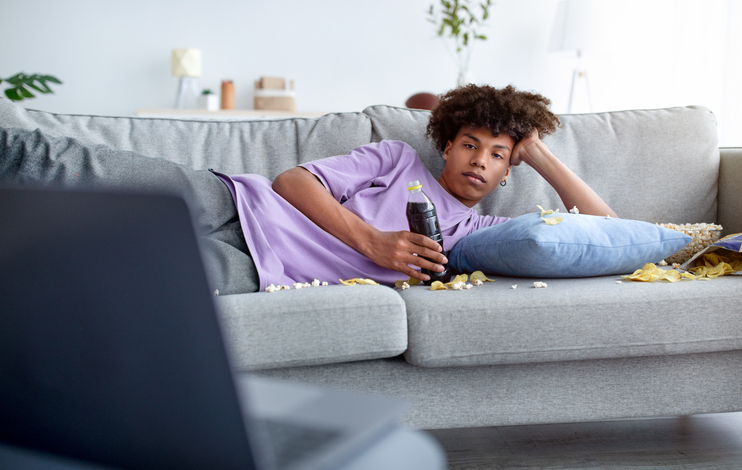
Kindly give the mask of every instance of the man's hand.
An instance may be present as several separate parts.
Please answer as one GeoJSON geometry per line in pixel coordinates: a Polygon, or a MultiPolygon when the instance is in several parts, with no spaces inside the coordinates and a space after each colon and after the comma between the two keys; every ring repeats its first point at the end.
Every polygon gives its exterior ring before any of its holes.
{"type": "Polygon", "coordinates": [[[520,165],[524,161],[528,161],[528,159],[532,157],[539,151],[543,151],[542,146],[545,148],[545,146],[539,137],[538,131],[534,128],[530,135],[524,138],[516,144],[514,149],[511,155],[510,162],[511,165],[516,166],[520,165]]]}
{"type": "Polygon", "coordinates": [[[379,266],[400,272],[410,277],[425,281],[429,280],[429,276],[414,269],[410,265],[437,272],[441,272],[445,269],[442,265],[448,262],[447,258],[443,255],[441,246],[429,237],[407,231],[391,232],[377,231],[369,242],[362,248],[362,253],[379,266]]]}

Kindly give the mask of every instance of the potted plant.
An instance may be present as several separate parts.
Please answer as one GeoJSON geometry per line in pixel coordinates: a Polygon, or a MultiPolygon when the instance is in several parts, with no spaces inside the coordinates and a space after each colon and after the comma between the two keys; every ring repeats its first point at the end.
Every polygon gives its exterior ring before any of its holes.
{"type": "Polygon", "coordinates": [[[209,111],[219,111],[219,99],[218,95],[214,94],[210,89],[204,89],[199,97],[199,109],[205,109],[209,111]]]}
{"type": "Polygon", "coordinates": [[[493,4],[492,0],[481,0],[473,6],[471,0],[440,0],[439,8],[431,4],[428,11],[428,21],[435,25],[437,36],[446,40],[447,49],[452,42],[454,51],[448,50],[458,67],[458,76],[457,85],[462,86],[470,82],[469,65],[474,42],[479,39],[483,41],[488,38],[480,32],[489,16],[489,9],[493,4]]]}
{"type": "Polygon", "coordinates": [[[48,86],[47,82],[62,84],[60,80],[51,75],[43,75],[37,74],[27,75],[24,73],[19,73],[9,78],[4,79],[0,79],[0,83],[4,81],[11,85],[10,87],[5,89],[5,94],[10,100],[17,101],[34,98],[36,96],[28,89],[30,88],[40,93],[53,93],[52,89],[48,86]]]}

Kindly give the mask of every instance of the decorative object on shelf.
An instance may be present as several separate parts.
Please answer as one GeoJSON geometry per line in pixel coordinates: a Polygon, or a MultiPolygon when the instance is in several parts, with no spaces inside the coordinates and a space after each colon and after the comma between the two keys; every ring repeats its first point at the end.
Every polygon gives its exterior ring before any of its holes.
{"type": "Polygon", "coordinates": [[[610,31],[610,5],[604,0],[566,0],[558,4],[556,15],[549,45],[548,52],[563,51],[572,51],[576,52],[577,61],[573,72],[567,113],[573,113],[577,88],[584,83],[584,90],[587,102],[587,112],[593,112],[592,98],[589,87],[587,70],[583,62],[583,56],[586,51],[601,52],[607,50],[610,31]]]}
{"type": "Polygon", "coordinates": [[[175,108],[194,108],[198,95],[197,78],[201,76],[202,72],[202,58],[201,49],[176,49],[172,50],[171,61],[172,75],[180,78],[175,104],[175,108]]]}
{"type": "Polygon", "coordinates": [[[452,54],[446,41],[448,51],[458,67],[458,74],[457,85],[462,86],[471,82],[471,76],[469,71],[470,59],[474,43],[477,39],[483,41],[488,38],[480,32],[485,22],[489,17],[489,9],[494,3],[490,0],[483,0],[475,5],[469,0],[440,0],[440,11],[436,9],[434,4],[430,5],[428,12],[428,21],[434,24],[438,37],[451,39],[455,48],[452,54]]]}
{"type": "Polygon", "coordinates": [[[235,94],[234,85],[232,80],[222,80],[221,89],[221,109],[227,110],[231,110],[235,108],[235,94]]]}
{"type": "Polygon", "coordinates": [[[198,109],[204,109],[210,111],[218,111],[220,106],[219,96],[215,94],[209,89],[204,89],[199,97],[198,102],[198,109]]]}
{"type": "Polygon", "coordinates": [[[272,110],[295,111],[295,101],[294,84],[293,80],[288,83],[285,78],[275,77],[262,77],[255,82],[254,107],[257,110],[272,110]]]}
{"type": "Polygon", "coordinates": [[[430,93],[425,92],[419,93],[413,95],[406,101],[405,106],[408,108],[413,109],[432,110],[438,105],[439,101],[439,97],[430,93]]]}
{"type": "Polygon", "coordinates": [[[27,88],[30,88],[44,94],[53,93],[53,91],[47,84],[47,82],[62,84],[59,79],[51,75],[43,75],[37,74],[27,75],[24,73],[19,73],[6,79],[0,79],[0,83],[4,81],[12,86],[4,90],[6,96],[13,101],[21,101],[25,99],[30,99],[36,96],[27,88]]]}

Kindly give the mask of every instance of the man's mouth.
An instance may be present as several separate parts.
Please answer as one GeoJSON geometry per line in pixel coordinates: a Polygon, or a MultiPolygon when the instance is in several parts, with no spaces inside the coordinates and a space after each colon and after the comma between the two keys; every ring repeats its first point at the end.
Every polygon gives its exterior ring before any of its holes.
{"type": "Polygon", "coordinates": [[[480,175],[473,172],[464,172],[463,175],[470,178],[476,179],[484,183],[485,181],[484,177],[483,177],[480,175]]]}

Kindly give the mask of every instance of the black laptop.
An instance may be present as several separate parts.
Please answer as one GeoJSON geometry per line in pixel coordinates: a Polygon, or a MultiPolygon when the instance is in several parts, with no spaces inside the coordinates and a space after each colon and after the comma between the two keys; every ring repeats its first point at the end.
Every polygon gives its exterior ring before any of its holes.
{"type": "Polygon", "coordinates": [[[332,391],[326,400],[320,391],[287,386],[233,375],[188,209],[183,199],[173,195],[18,188],[0,188],[0,444],[116,468],[141,469],[246,469],[259,468],[300,469],[339,466],[390,430],[403,407],[395,400],[332,391]],[[284,451],[303,447],[289,440],[294,431],[281,431],[282,421],[295,416],[301,417],[297,431],[315,432],[316,442],[305,436],[294,442],[309,443],[313,455],[284,456],[284,451]],[[325,418],[344,400],[355,405],[342,407],[336,420],[325,418]],[[317,429],[312,429],[312,417],[323,417],[317,429]],[[280,409],[284,401],[293,405],[289,411],[280,409]],[[280,440],[286,449],[276,449],[280,440]]]}

